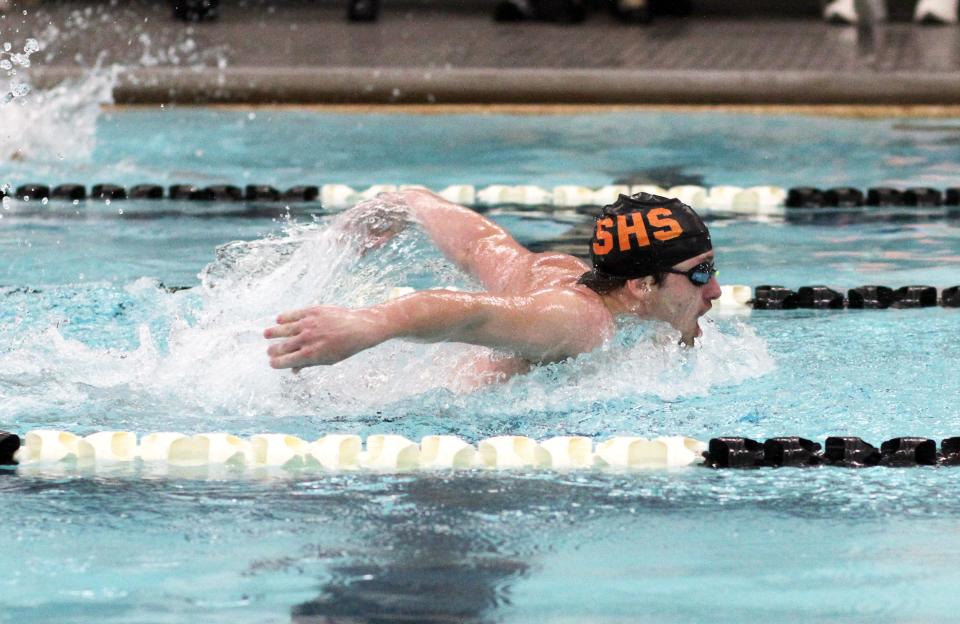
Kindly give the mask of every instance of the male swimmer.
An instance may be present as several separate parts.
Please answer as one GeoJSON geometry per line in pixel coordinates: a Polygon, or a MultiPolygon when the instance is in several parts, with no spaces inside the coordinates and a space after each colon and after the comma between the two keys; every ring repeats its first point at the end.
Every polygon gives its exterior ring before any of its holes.
{"type": "MultiPolygon", "coordinates": [[[[421,291],[378,305],[357,309],[321,305],[279,315],[276,325],[263,332],[267,339],[284,339],[269,346],[270,366],[278,369],[330,365],[395,337],[427,342],[451,341],[490,347],[491,356],[474,363],[474,372],[499,380],[529,370],[532,365],[558,361],[594,350],[613,334],[617,315],[667,322],[680,332],[682,342],[690,347],[701,333],[698,320],[720,295],[709,231],[695,211],[681,201],[644,193],[629,197],[622,195],[597,218],[590,249],[592,268],[573,256],[560,253],[534,253],[524,248],[499,226],[476,213],[425,190],[412,190],[381,198],[402,210],[422,227],[444,255],[483,285],[485,292],[421,291]]],[[[395,227],[379,232],[381,240],[397,232],[395,227]]]]}

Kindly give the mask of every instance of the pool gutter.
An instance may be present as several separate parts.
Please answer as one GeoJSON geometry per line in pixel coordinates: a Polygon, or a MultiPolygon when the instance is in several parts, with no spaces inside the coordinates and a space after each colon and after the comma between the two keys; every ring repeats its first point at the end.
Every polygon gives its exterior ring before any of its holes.
{"type": "MultiPolygon", "coordinates": [[[[388,103],[509,104],[779,104],[960,105],[960,74],[948,72],[858,72],[697,70],[493,68],[234,67],[223,68],[140,68],[123,71],[113,92],[117,104],[177,103],[182,104],[384,104],[388,103]]],[[[31,73],[33,85],[46,89],[64,80],[83,76],[81,68],[38,67],[31,73]]]]}

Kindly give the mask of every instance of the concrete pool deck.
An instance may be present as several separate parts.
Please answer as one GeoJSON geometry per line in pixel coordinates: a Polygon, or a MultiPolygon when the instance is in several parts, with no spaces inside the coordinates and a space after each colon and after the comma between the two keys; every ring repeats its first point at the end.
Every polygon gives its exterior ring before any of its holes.
{"type": "Polygon", "coordinates": [[[43,88],[82,74],[97,59],[123,66],[113,94],[117,104],[147,103],[454,104],[759,104],[960,105],[960,29],[948,26],[922,26],[900,21],[863,28],[828,25],[806,11],[790,15],[709,13],[687,18],[662,17],[651,26],[621,24],[605,13],[592,14],[585,23],[570,26],[544,23],[497,24],[491,18],[493,2],[424,0],[411,4],[386,2],[378,22],[358,24],[345,21],[343,2],[270,2],[259,0],[223,5],[220,21],[192,25],[172,20],[167,3],[139,0],[119,6],[82,0],[42,4],[23,15],[19,9],[0,20],[0,39],[15,41],[45,33],[43,54],[27,72],[33,85],[43,88]]]}

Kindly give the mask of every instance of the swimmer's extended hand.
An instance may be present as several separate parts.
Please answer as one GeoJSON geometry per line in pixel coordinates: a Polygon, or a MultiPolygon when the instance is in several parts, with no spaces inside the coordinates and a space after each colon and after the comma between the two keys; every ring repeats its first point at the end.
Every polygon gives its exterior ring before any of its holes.
{"type": "Polygon", "coordinates": [[[315,365],[333,364],[392,338],[409,338],[426,342],[451,341],[486,346],[511,352],[531,362],[554,361],[592,350],[606,338],[613,319],[604,306],[569,289],[547,289],[522,296],[497,296],[481,293],[467,293],[438,290],[418,292],[371,308],[351,309],[332,306],[319,306],[283,314],[277,318],[279,324],[266,330],[263,335],[268,339],[285,338],[282,342],[271,345],[268,350],[271,367],[299,369],[315,365]]]}
{"type": "Polygon", "coordinates": [[[334,364],[383,341],[388,337],[383,335],[384,328],[371,311],[364,309],[356,310],[333,306],[319,306],[281,314],[277,319],[278,325],[265,330],[264,337],[269,339],[280,338],[287,339],[269,346],[270,366],[278,369],[291,368],[296,372],[305,367],[334,364]]]}

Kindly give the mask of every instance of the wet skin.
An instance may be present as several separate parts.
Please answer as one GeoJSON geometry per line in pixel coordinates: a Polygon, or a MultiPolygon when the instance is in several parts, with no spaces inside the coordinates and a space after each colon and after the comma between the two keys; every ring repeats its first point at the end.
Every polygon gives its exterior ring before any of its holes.
{"type": "MultiPolygon", "coordinates": [[[[470,366],[485,379],[501,380],[529,369],[530,365],[561,360],[595,349],[613,334],[615,317],[624,314],[668,323],[681,332],[681,341],[690,346],[701,332],[697,319],[710,309],[712,301],[720,296],[720,288],[715,278],[700,288],[683,275],[666,274],[659,285],[650,277],[629,280],[623,288],[601,295],[576,282],[588,267],[576,257],[558,253],[531,253],[498,226],[470,210],[454,205],[424,190],[378,197],[395,213],[399,205],[424,228],[443,254],[486,287],[486,292],[466,293],[437,290],[420,292],[369,308],[349,309],[336,306],[318,306],[282,314],[264,334],[267,339],[285,339],[268,347],[271,367],[299,369],[310,366],[333,364],[394,337],[427,342],[452,341],[484,346],[512,356],[489,357],[470,366]]],[[[715,257],[712,250],[673,266],[684,271],[715,257]]]]}

